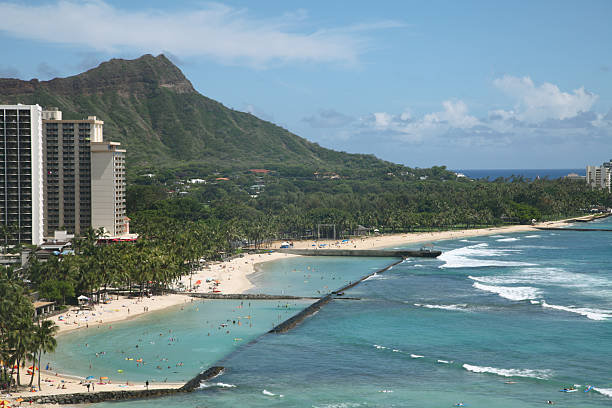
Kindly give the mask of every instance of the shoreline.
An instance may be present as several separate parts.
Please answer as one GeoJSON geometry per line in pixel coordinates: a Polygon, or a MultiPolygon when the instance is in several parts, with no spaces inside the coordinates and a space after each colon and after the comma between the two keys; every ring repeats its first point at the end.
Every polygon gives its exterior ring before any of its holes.
{"type": "MultiPolygon", "coordinates": [[[[180,279],[183,287],[189,288],[190,279],[193,290],[189,292],[169,294],[139,298],[114,297],[110,303],[97,305],[90,311],[77,311],[73,309],[50,319],[56,322],[60,328],[57,335],[61,336],[81,328],[111,325],[110,323],[130,320],[150,312],[158,311],[189,302],[189,293],[211,293],[213,288],[222,293],[241,294],[254,287],[248,276],[260,270],[263,263],[297,255],[276,253],[245,254],[225,262],[216,262],[180,279]]],[[[535,227],[540,226],[554,227],[567,224],[568,219],[534,225],[516,225],[465,230],[405,233],[364,237],[356,237],[346,242],[336,240],[300,241],[294,243],[294,248],[309,249],[314,245],[324,245],[328,248],[376,249],[403,245],[479,236],[538,231],[535,227]]],[[[68,394],[86,392],[82,382],[84,378],[77,375],[68,375],[42,370],[41,375],[46,385],[52,384],[65,385],[63,389],[52,386],[44,387],[38,392],[23,391],[13,394],[11,398],[37,399],[44,395],[68,394]]],[[[143,389],[146,384],[135,382],[128,385],[120,384],[100,384],[95,392],[114,391],[124,391],[128,389],[143,389]]],[[[177,388],[184,384],[164,383],[150,383],[150,389],[177,388]]],[[[281,241],[276,241],[269,247],[273,250],[280,247],[281,241]]],[[[26,385],[30,381],[22,373],[26,385]]],[[[38,404],[34,406],[48,406],[38,404]]]]}

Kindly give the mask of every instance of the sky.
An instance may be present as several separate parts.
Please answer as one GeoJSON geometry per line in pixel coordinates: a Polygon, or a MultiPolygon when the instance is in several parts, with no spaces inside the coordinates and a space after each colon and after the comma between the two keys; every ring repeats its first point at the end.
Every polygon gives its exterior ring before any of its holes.
{"type": "Polygon", "coordinates": [[[77,74],[111,58],[136,58],[144,54],[166,54],[185,74],[199,92],[237,110],[248,112],[323,146],[353,153],[366,153],[416,168],[443,164],[452,169],[579,168],[612,160],[612,1],[432,1],[307,1],[279,0],[206,2],[189,0],[159,1],[96,0],[0,1],[0,77],[45,80],[77,74]]]}

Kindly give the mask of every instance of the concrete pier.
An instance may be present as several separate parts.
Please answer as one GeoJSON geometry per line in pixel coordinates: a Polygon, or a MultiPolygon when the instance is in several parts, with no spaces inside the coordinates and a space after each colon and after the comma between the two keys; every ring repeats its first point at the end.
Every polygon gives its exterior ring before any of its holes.
{"type": "Polygon", "coordinates": [[[318,248],[308,249],[303,249],[284,248],[275,250],[276,252],[283,253],[306,256],[339,256],[362,257],[399,257],[403,258],[414,257],[419,257],[434,258],[440,256],[442,251],[428,250],[380,250],[376,249],[370,250],[342,249],[322,249],[318,248]]]}

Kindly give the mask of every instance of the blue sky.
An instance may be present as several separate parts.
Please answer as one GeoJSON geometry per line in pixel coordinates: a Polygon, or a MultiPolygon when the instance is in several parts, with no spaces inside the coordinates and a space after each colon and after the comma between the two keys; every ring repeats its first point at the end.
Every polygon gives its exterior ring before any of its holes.
{"type": "Polygon", "coordinates": [[[41,1],[17,2],[0,0],[2,54],[0,76],[43,80],[76,74],[111,58],[135,58],[146,53],[165,53],[180,67],[198,91],[231,107],[273,122],[323,146],[351,152],[372,153],[384,159],[412,166],[446,165],[450,168],[575,168],[612,159],[612,6],[611,1],[525,1],[503,2],[479,1],[250,1],[203,2],[199,1],[41,1]]]}

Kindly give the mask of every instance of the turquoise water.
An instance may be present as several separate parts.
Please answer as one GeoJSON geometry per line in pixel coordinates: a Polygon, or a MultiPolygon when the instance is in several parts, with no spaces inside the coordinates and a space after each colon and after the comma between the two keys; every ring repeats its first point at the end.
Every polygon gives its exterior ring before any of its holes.
{"type": "Polygon", "coordinates": [[[353,258],[320,256],[322,257],[292,257],[258,265],[255,273],[249,275],[249,279],[255,286],[249,293],[286,294],[301,296],[321,296],[344,286],[359,279],[365,275],[374,271],[379,270],[393,262],[394,258],[353,258]]]}
{"type": "Polygon", "coordinates": [[[146,315],[133,320],[83,329],[60,336],[55,354],[45,356],[44,364],[48,361],[53,369],[59,372],[95,377],[108,376],[113,382],[139,381],[164,382],[185,382],[241,346],[269,331],[273,327],[306,307],[312,301],[260,301],[254,302],[230,300],[209,301],[205,300],[188,303],[146,315]]]}
{"type": "MultiPolygon", "coordinates": [[[[445,252],[438,260],[418,259],[406,261],[350,290],[346,294],[363,300],[335,300],[289,333],[263,336],[220,361],[227,371],[194,393],[163,399],[104,404],[124,407],[201,406],[230,407],[450,407],[462,401],[468,407],[540,407],[550,400],[560,407],[605,407],[612,406],[612,232],[541,231],[438,242],[435,246],[445,252]],[[578,393],[561,393],[560,388],[580,384],[578,393]],[[582,392],[586,384],[596,387],[592,392],[582,392]]],[[[201,357],[187,344],[184,355],[194,359],[201,357]]],[[[279,265],[272,265],[269,274],[283,273],[279,265]]],[[[291,284],[297,286],[304,276],[296,275],[291,284]]],[[[599,221],[599,226],[612,225],[612,220],[599,221]]],[[[333,273],[334,264],[327,264],[328,273],[333,273]]],[[[301,269],[287,261],[286,268],[301,269]]],[[[375,266],[364,264],[363,273],[375,266]]],[[[359,269],[361,262],[350,260],[359,269]]],[[[336,260],[339,269],[344,261],[336,260]]]]}

